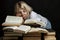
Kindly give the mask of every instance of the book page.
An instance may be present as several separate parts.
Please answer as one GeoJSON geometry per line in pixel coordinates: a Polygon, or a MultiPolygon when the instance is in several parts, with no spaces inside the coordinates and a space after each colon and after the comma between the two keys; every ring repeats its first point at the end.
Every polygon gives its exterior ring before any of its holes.
{"type": "Polygon", "coordinates": [[[37,24],[37,20],[31,19],[27,19],[26,21],[25,19],[24,25],[28,25],[32,27],[40,27],[42,25],[37,24]]]}
{"type": "Polygon", "coordinates": [[[30,24],[38,22],[37,21],[33,19],[28,19],[26,20],[25,20],[24,24],[30,24]]]}
{"type": "Polygon", "coordinates": [[[35,24],[43,26],[47,25],[44,23],[45,22],[35,20],[33,19],[29,19],[25,20],[24,24],[35,24]]]}
{"type": "Polygon", "coordinates": [[[24,33],[26,33],[31,30],[31,27],[30,26],[22,25],[18,27],[16,26],[12,26],[4,27],[3,30],[8,29],[13,29],[14,32],[19,32],[17,31],[24,33]]]}
{"type": "Polygon", "coordinates": [[[47,33],[49,32],[45,29],[41,28],[30,28],[32,29],[28,32],[36,32],[43,33],[47,33]]]}
{"type": "Polygon", "coordinates": [[[9,28],[14,30],[18,28],[17,26],[7,26],[9,27],[4,27],[3,30],[8,29],[9,29],[9,28]]]}
{"type": "Polygon", "coordinates": [[[25,32],[26,33],[32,28],[30,26],[22,25],[18,27],[17,30],[20,30],[25,32]]]}
{"type": "Polygon", "coordinates": [[[5,22],[1,25],[5,26],[3,25],[8,26],[6,25],[11,26],[16,26],[22,24],[23,20],[23,18],[22,17],[12,16],[7,16],[5,22]]]}
{"type": "Polygon", "coordinates": [[[40,22],[35,22],[40,25],[42,26],[40,27],[45,26],[47,25],[42,21],[38,21],[40,22]]]}

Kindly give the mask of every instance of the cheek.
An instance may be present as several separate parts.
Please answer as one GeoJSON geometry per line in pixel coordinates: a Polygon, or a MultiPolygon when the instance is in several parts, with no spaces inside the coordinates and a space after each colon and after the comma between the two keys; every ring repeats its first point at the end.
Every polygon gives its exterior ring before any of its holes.
{"type": "Polygon", "coordinates": [[[28,17],[28,14],[23,14],[24,17],[28,17]]]}

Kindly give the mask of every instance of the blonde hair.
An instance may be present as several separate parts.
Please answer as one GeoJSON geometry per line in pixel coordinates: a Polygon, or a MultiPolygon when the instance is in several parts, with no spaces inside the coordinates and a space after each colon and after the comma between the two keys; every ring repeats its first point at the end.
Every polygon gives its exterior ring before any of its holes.
{"type": "Polygon", "coordinates": [[[18,12],[19,8],[24,8],[29,12],[31,12],[33,10],[28,4],[23,1],[18,1],[20,2],[16,3],[15,10],[15,12],[18,12]]]}

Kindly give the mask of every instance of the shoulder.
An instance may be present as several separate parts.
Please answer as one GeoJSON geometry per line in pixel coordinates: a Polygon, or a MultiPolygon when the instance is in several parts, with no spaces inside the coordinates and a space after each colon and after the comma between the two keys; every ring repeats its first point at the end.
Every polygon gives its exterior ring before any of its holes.
{"type": "Polygon", "coordinates": [[[37,13],[33,11],[31,11],[30,15],[37,15],[37,13]]]}

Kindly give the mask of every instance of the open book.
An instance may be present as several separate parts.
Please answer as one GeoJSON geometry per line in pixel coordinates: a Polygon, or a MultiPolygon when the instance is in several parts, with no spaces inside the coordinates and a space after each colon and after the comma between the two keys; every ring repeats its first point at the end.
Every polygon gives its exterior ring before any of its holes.
{"type": "Polygon", "coordinates": [[[40,27],[41,25],[43,26],[46,25],[42,22],[38,22],[37,20],[31,19],[26,19],[24,23],[23,23],[23,18],[22,17],[12,16],[7,16],[5,22],[1,25],[4,26],[20,26],[22,23],[25,25],[34,26],[40,27]]]}
{"type": "Polygon", "coordinates": [[[1,25],[4,26],[20,26],[23,22],[23,18],[22,17],[12,16],[7,16],[5,22],[1,25]]]}
{"type": "MultiPolygon", "coordinates": [[[[48,33],[49,32],[45,29],[41,28],[33,28],[30,26],[22,25],[18,27],[16,26],[4,27],[3,30],[4,30],[9,29],[10,31],[10,29],[14,31],[12,32],[24,33],[26,33],[24,34],[31,32],[29,33],[34,32],[44,33],[48,33]]],[[[7,30],[7,31],[8,31],[9,30],[7,30]]]]}
{"type": "Polygon", "coordinates": [[[28,32],[35,32],[44,33],[48,33],[48,30],[41,28],[37,28],[39,27],[35,28],[30,28],[32,29],[28,32]]]}
{"type": "Polygon", "coordinates": [[[24,24],[36,26],[45,26],[46,24],[44,22],[33,19],[29,19],[25,20],[24,24]]]}
{"type": "Polygon", "coordinates": [[[25,20],[24,24],[23,22],[23,18],[22,17],[12,16],[7,16],[5,22],[1,25],[6,26],[8,27],[4,27],[3,30],[8,29],[13,29],[14,32],[20,32],[24,33],[33,32],[43,32],[41,33],[49,32],[45,29],[39,28],[31,28],[33,27],[28,24],[32,24],[33,26],[33,23],[36,27],[36,23],[38,25],[44,25],[43,22],[37,22],[37,21],[33,19],[29,19],[25,20]],[[22,25],[22,23],[23,23],[23,24],[22,25]]]}
{"type": "MultiPolygon", "coordinates": [[[[4,27],[3,30],[9,29],[10,30],[12,30],[12,32],[16,32],[23,33],[28,33],[26,32],[30,31],[31,27],[30,26],[22,25],[20,26],[14,26],[4,27]]],[[[9,30],[7,30],[7,31],[8,31],[9,30]]]]}

